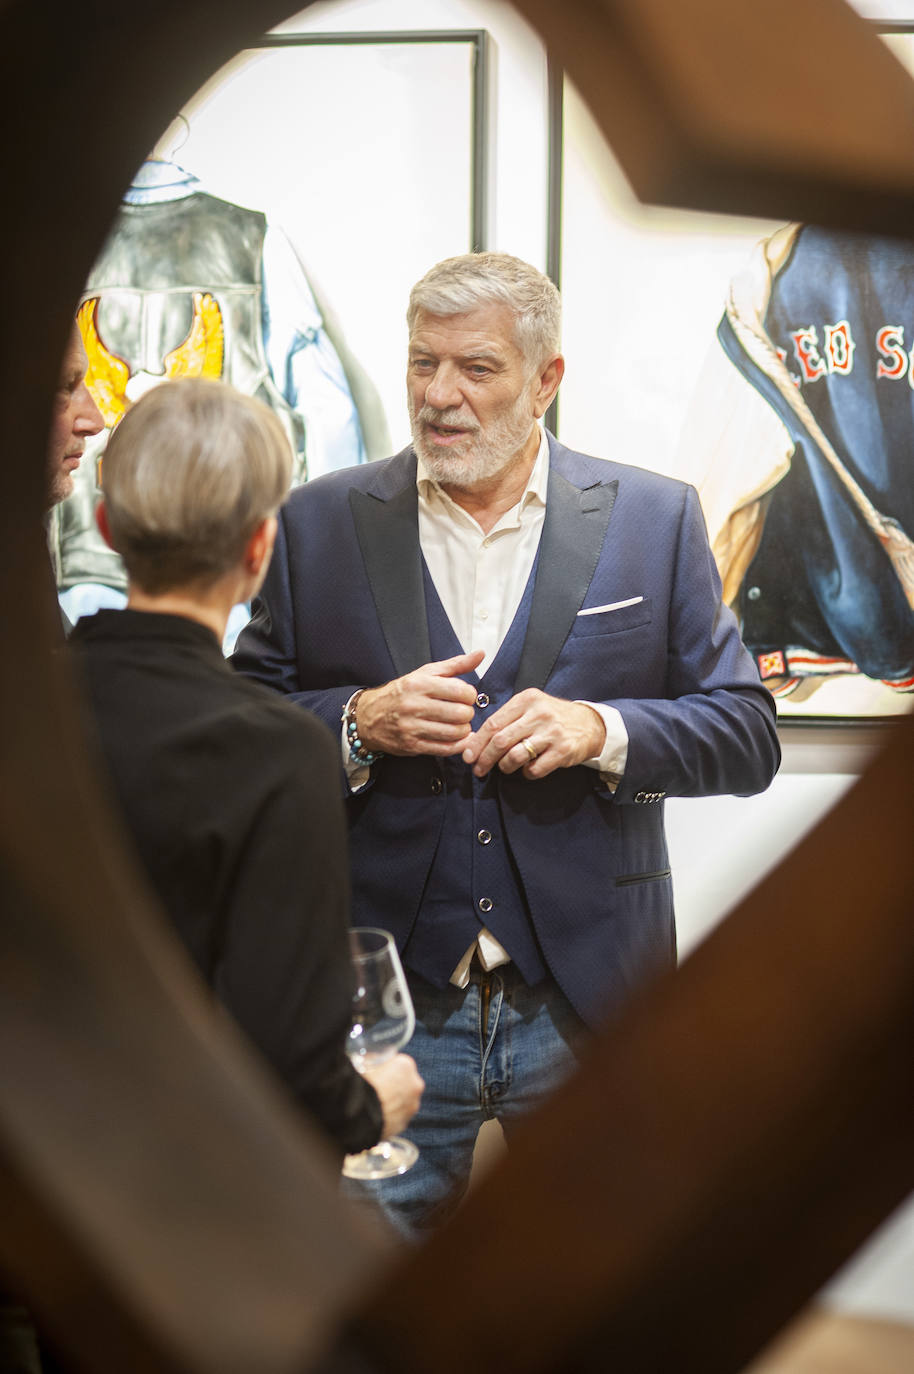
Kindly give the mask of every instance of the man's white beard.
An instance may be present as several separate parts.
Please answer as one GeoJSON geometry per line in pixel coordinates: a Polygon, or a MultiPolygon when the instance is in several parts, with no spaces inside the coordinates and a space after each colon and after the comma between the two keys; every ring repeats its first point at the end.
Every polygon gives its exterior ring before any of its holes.
{"type": "Polygon", "coordinates": [[[471,489],[493,479],[510,466],[527,442],[534,424],[526,386],[511,407],[483,429],[471,413],[465,414],[461,407],[439,410],[425,404],[416,412],[410,397],[409,408],[413,443],[430,476],[441,485],[464,489],[471,489]],[[427,424],[465,429],[471,431],[454,444],[443,450],[428,439],[423,428],[427,424]]]}

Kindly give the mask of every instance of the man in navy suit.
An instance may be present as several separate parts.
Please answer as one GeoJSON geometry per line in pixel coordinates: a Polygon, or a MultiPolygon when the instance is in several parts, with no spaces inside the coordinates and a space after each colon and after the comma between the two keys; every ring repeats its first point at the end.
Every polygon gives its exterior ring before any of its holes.
{"type": "Polygon", "coordinates": [[[485,252],[440,262],[412,290],[409,308],[408,399],[414,445],[390,460],[324,476],[293,492],[282,511],[274,560],[251,624],[240,637],[235,665],[316,711],[339,735],[349,812],[354,923],[389,928],[397,938],[416,1006],[418,1027],[410,1047],[427,1087],[409,1132],[421,1152],[411,1172],[376,1186],[391,1219],[407,1233],[443,1220],[465,1190],[479,1125],[494,1116],[507,1130],[572,1067],[585,1028],[613,1014],[637,986],[675,962],[675,933],[662,798],[755,792],[768,787],[779,761],[774,708],[726,606],[694,489],[645,470],[571,453],[538,425],[562,378],[559,292],[540,272],[509,255],[485,252]]]}

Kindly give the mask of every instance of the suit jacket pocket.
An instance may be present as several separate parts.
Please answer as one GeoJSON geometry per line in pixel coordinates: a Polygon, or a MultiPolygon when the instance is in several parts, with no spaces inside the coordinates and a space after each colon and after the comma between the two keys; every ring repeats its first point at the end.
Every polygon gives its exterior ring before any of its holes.
{"type": "Polygon", "coordinates": [[[658,871],[616,876],[615,881],[616,887],[631,886],[645,883],[668,880],[672,875],[669,867],[658,871]]]}
{"type": "Polygon", "coordinates": [[[650,624],[652,619],[652,598],[640,598],[630,604],[613,606],[588,612],[588,608],[584,607],[575,618],[572,637],[580,637],[614,634],[650,624]]]}

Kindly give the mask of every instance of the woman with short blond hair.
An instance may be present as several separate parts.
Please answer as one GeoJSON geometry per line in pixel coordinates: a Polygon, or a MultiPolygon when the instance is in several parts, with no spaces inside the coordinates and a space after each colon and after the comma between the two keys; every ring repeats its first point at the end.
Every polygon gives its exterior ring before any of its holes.
{"type": "Polygon", "coordinates": [[[104,456],[99,529],[124,558],[130,586],[126,610],[103,610],[79,621],[69,641],[85,682],[102,752],[138,854],[167,913],[210,987],[342,1152],[358,1151],[403,1128],[418,1105],[422,1085],[411,1058],[401,1055],[361,1077],[343,1053],[350,1020],[351,978],[347,942],[348,878],[338,750],[324,724],[229,669],[220,650],[230,610],[258,591],[273,551],[277,511],[289,486],[292,458],[284,430],[270,409],[219,382],[186,380],[160,385],[131,408],[111,437],[104,456]]]}

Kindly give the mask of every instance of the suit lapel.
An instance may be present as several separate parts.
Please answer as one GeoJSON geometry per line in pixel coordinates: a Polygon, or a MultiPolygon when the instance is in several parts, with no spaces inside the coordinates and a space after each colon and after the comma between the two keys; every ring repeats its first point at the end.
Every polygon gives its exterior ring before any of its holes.
{"type": "Polygon", "coordinates": [[[533,600],[523,651],[515,683],[515,692],[530,687],[544,688],[593,577],[604,541],[618,486],[618,481],[594,485],[582,490],[564,477],[552,465],[549,476],[546,512],[540,544],[533,600]]]}
{"type": "Polygon", "coordinates": [[[382,630],[398,677],[429,661],[430,650],[418,532],[417,495],[413,470],[413,480],[387,499],[352,488],[349,497],[354,523],[382,630]]]}
{"type": "MultiPolygon", "coordinates": [[[[514,690],[545,685],[590,585],[603,545],[619,483],[596,483],[582,490],[558,472],[554,463],[550,467],[546,514],[540,544],[532,607],[514,690]]],[[[350,490],[349,497],[355,527],[382,630],[398,676],[407,673],[431,659],[419,537],[414,457],[406,451],[398,457],[407,461],[387,470],[373,491],[350,490]]]]}

